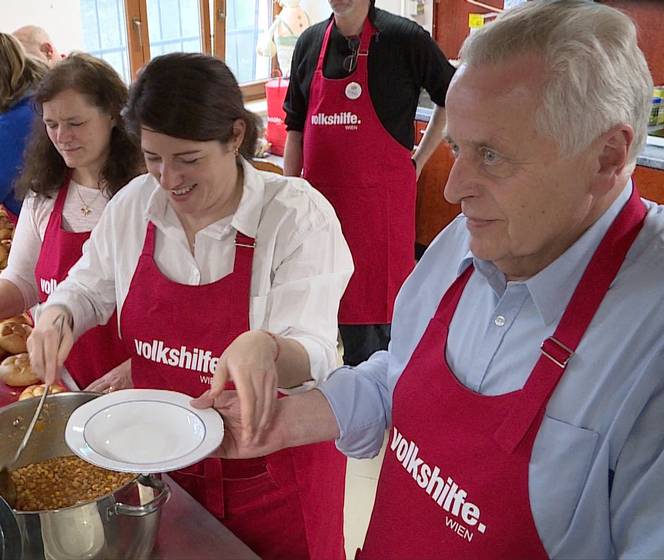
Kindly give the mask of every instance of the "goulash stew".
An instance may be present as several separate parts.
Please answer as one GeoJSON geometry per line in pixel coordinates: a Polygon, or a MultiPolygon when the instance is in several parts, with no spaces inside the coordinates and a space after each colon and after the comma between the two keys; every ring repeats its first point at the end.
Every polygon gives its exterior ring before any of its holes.
{"type": "Polygon", "coordinates": [[[26,465],[10,472],[17,491],[17,501],[14,509],[18,511],[34,511],[59,509],[95,500],[118,489],[135,478],[135,474],[111,471],[90,464],[75,456],[53,458],[39,463],[26,465]]]}

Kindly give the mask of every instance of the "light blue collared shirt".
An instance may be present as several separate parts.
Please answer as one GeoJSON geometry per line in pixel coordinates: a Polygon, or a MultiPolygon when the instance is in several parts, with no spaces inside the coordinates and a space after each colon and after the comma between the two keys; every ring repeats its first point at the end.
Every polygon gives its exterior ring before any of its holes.
{"type": "MultiPolygon", "coordinates": [[[[664,559],[664,207],[646,201],[648,212],[646,222],[550,400],[534,446],[529,469],[529,487],[531,507],[539,535],[550,557],[564,559],[664,559]]],[[[472,261],[476,269],[465,288],[450,327],[446,357],[457,378],[469,389],[491,396],[522,388],[540,354],[540,343],[553,333],[594,250],[630,195],[631,182],[606,212],[558,259],[529,280],[510,283],[492,263],[474,258],[469,252],[469,235],[461,215],[436,238],[402,288],[396,301],[389,352],[379,352],[356,368],[340,368],[320,388],[332,406],[340,427],[339,449],[351,457],[369,457],[377,454],[390,421],[392,392],[447,288],[472,261]]]]}

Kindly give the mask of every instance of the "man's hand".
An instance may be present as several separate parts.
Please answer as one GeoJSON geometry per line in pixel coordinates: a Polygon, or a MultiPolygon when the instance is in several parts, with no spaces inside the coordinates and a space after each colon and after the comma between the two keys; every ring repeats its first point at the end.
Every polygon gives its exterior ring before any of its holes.
{"type": "Polygon", "coordinates": [[[214,455],[229,458],[248,458],[266,455],[287,447],[291,447],[337,439],[340,434],[334,414],[323,394],[317,389],[280,399],[276,402],[273,422],[256,438],[248,437],[243,425],[240,412],[241,407],[237,392],[233,391],[225,391],[216,398],[211,397],[210,390],[191,402],[195,408],[205,408],[213,406],[223,415],[225,424],[224,442],[214,455]]]}
{"type": "Polygon", "coordinates": [[[108,372],[100,378],[95,380],[84,389],[85,391],[102,392],[110,392],[125,389],[133,388],[133,381],[131,375],[131,359],[129,359],[108,372]]]}
{"type": "Polygon", "coordinates": [[[270,428],[263,432],[261,438],[247,438],[242,424],[240,409],[240,402],[236,391],[226,390],[216,398],[210,397],[210,391],[206,392],[198,398],[192,401],[192,405],[197,408],[207,408],[212,406],[220,412],[224,420],[224,436],[222,444],[212,456],[233,459],[250,458],[263,456],[284,448],[284,441],[279,428],[280,424],[277,417],[270,428]]]}

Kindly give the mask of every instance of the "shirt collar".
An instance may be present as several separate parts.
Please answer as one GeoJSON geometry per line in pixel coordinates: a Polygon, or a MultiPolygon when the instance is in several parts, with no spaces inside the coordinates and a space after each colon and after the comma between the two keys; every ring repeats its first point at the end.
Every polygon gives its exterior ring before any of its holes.
{"type": "MultiPolygon", "coordinates": [[[[202,230],[205,234],[220,240],[228,231],[230,227],[252,238],[256,237],[265,194],[265,186],[263,178],[253,166],[242,157],[241,162],[244,175],[243,190],[239,205],[233,216],[225,218],[211,224],[202,230]]],[[[147,179],[155,188],[149,198],[145,213],[147,220],[154,222],[161,229],[167,231],[171,228],[181,229],[181,225],[168,201],[168,196],[150,174],[147,179]]]]}
{"type": "MultiPolygon", "coordinates": [[[[627,202],[632,192],[632,184],[631,179],[613,203],[587,231],[570,247],[563,254],[541,271],[521,284],[525,284],[545,324],[549,324],[559,319],[566,307],[587,265],[603,237],[614,220],[627,202]]],[[[469,250],[459,265],[458,275],[472,263],[476,269],[486,280],[498,297],[502,296],[508,284],[503,273],[491,262],[475,258],[469,250]]]]}

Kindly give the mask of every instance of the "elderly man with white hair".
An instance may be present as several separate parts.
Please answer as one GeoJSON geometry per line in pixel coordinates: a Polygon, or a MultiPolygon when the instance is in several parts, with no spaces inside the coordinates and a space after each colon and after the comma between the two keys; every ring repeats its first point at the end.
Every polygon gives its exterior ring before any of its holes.
{"type": "Polygon", "coordinates": [[[460,203],[463,213],[437,237],[401,290],[396,302],[390,348],[355,368],[340,368],[316,391],[280,400],[270,432],[256,435],[231,394],[221,394],[214,403],[226,416],[228,428],[222,451],[228,456],[246,456],[280,447],[336,438],[338,448],[351,457],[369,457],[378,454],[386,428],[389,440],[361,559],[568,559],[664,559],[664,207],[640,198],[631,175],[645,142],[652,81],[631,19],[610,7],[584,0],[531,1],[506,13],[465,40],[458,69],[447,94],[447,137],[456,158],[444,193],[449,202],[460,203]]]}
{"type": "Polygon", "coordinates": [[[52,66],[60,60],[61,56],[56,48],[47,32],[43,28],[32,25],[26,25],[16,30],[12,33],[19,41],[27,53],[40,59],[50,66],[52,66]]]}

